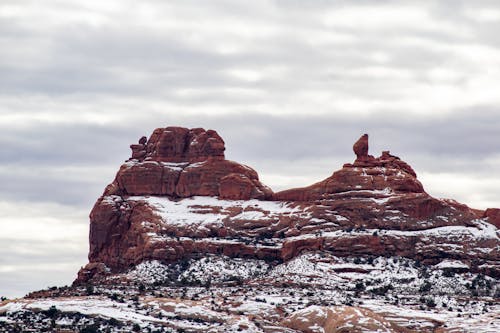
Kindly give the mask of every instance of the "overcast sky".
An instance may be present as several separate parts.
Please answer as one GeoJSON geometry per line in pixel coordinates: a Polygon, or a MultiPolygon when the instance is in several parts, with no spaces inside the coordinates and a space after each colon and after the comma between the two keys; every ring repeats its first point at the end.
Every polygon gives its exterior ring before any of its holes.
{"type": "Polygon", "coordinates": [[[4,0],[0,1],[0,251],[0,296],[21,296],[31,290],[71,283],[78,269],[87,262],[88,240],[88,213],[106,185],[111,182],[121,163],[130,156],[129,145],[155,128],[175,125],[216,129],[226,141],[226,157],[250,165],[258,171],[263,181],[275,190],[307,185],[327,177],[344,163],[353,161],[352,144],[364,132],[369,133],[371,154],[378,156],[382,150],[389,150],[413,166],[428,192],[434,196],[452,198],[476,208],[500,207],[500,5],[498,1],[361,1],[292,0],[260,1],[176,1],[4,0]]]}

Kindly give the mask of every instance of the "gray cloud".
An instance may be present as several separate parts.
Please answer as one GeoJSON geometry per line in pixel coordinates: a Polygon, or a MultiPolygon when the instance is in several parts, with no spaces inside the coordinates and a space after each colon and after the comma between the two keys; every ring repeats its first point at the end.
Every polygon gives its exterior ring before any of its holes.
{"type": "MultiPolygon", "coordinates": [[[[176,92],[179,88],[223,89],[229,87],[247,87],[271,91],[277,97],[283,99],[292,91],[323,88],[374,97],[387,98],[394,92],[389,81],[381,84],[368,73],[363,74],[363,68],[376,65],[394,70],[408,71],[413,78],[395,78],[412,84],[431,81],[423,71],[448,65],[457,56],[454,47],[477,42],[477,33],[491,41],[490,29],[481,29],[483,25],[464,20],[461,7],[425,6],[407,3],[429,15],[428,21],[435,24],[428,29],[425,22],[414,22],[411,16],[406,25],[399,22],[396,28],[386,25],[364,28],[349,23],[348,17],[340,23],[330,26],[323,24],[322,13],[349,9],[349,3],[329,2],[326,11],[324,3],[318,3],[304,12],[281,3],[276,7],[269,3],[255,7],[229,4],[221,2],[199,8],[200,4],[188,3],[167,6],[156,3],[158,14],[153,20],[165,15],[164,20],[173,19],[173,24],[155,26],[141,23],[137,18],[125,26],[121,21],[131,18],[118,9],[116,13],[102,13],[104,23],[95,27],[81,17],[84,6],[75,5],[67,10],[76,22],[62,22],[39,31],[32,28],[33,22],[18,16],[4,19],[4,37],[8,42],[18,43],[21,36],[23,55],[18,61],[18,49],[6,50],[6,56],[13,59],[1,68],[2,78],[0,84],[5,94],[34,92],[49,94],[93,93],[145,95],[158,94],[171,100],[180,99],[176,92]],[[257,84],[231,78],[226,71],[234,67],[248,67],[264,76],[257,84]],[[277,76],[268,74],[268,67],[282,66],[288,73],[277,76]],[[217,44],[231,48],[244,45],[242,51],[225,53],[217,49],[217,44]],[[473,33],[462,38],[459,28],[462,24],[473,33]],[[389,58],[381,63],[372,54],[383,52],[389,58]],[[239,20],[243,22],[233,30],[229,24],[239,20]],[[451,28],[441,30],[439,24],[447,23],[451,28]],[[422,44],[408,38],[419,38],[422,44]],[[180,18],[171,16],[179,13],[180,18]]],[[[376,7],[368,0],[358,10],[371,9],[375,15],[391,9],[391,2],[376,7]]],[[[218,94],[214,99],[224,102],[227,97],[218,94]]],[[[395,71],[386,75],[408,75],[395,71]]],[[[402,13],[412,14],[412,7],[402,13]]],[[[180,98],[182,102],[188,103],[194,101],[180,98]]]]}
{"type": "MultiPolygon", "coordinates": [[[[130,152],[128,145],[160,126],[176,125],[217,129],[226,141],[226,157],[253,166],[275,190],[312,183],[323,178],[353,159],[351,144],[364,132],[371,134],[371,153],[377,155],[387,148],[413,166],[432,195],[452,197],[482,208],[498,203],[496,168],[500,160],[500,97],[497,92],[500,79],[500,7],[496,1],[322,1],[152,1],[45,1],[43,6],[32,1],[4,0],[0,5],[0,145],[0,204],[15,210],[32,205],[40,208],[23,215],[0,219],[0,235],[8,231],[12,223],[31,223],[44,216],[43,224],[52,217],[73,227],[87,224],[85,214],[68,218],[67,209],[87,212],[130,152]]],[[[42,286],[34,280],[20,282],[23,276],[44,276],[44,285],[50,275],[38,266],[28,271],[25,267],[35,261],[57,263],[63,279],[54,283],[68,283],[74,275],[74,261],[84,258],[88,247],[82,245],[66,256],[58,254],[45,239],[31,239],[21,244],[40,253],[40,257],[22,253],[10,240],[0,241],[0,249],[20,265],[0,261],[0,271],[14,266],[8,275],[0,274],[10,296],[42,286]]]]}

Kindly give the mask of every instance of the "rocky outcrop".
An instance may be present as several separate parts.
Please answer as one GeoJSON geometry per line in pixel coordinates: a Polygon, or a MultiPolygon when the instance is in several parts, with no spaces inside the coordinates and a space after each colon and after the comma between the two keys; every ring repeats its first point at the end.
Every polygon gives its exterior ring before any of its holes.
{"type": "Polygon", "coordinates": [[[313,306],[309,306],[290,315],[283,323],[286,327],[305,333],[315,333],[319,332],[336,333],[348,332],[355,333],[370,332],[405,333],[409,331],[390,322],[385,318],[367,309],[344,306],[327,307],[313,306]]]}
{"type": "Polygon", "coordinates": [[[355,142],[353,146],[353,150],[356,156],[356,160],[365,160],[369,158],[368,153],[369,149],[368,138],[368,134],[364,134],[355,142]]]}
{"type": "Polygon", "coordinates": [[[488,219],[489,222],[494,225],[498,228],[500,228],[500,209],[496,208],[489,208],[485,210],[483,217],[488,219]]]}
{"type": "Polygon", "coordinates": [[[260,182],[256,171],[249,167],[224,158],[224,141],[215,131],[198,128],[192,129],[177,127],[168,127],[155,129],[149,140],[144,137],[140,138],[138,144],[131,145],[132,157],[122,165],[114,180],[105,190],[103,195],[96,203],[90,215],[90,247],[89,258],[91,262],[101,260],[106,263],[114,262],[113,267],[119,266],[123,263],[131,264],[140,261],[136,254],[141,251],[143,245],[136,243],[142,237],[140,228],[136,230],[135,221],[155,221],[155,215],[148,205],[142,204],[136,205],[130,200],[125,199],[134,196],[164,196],[175,199],[197,196],[217,196],[230,200],[269,199],[272,195],[272,191],[260,182]],[[137,258],[130,262],[130,257],[137,258]],[[124,257],[123,261],[118,259],[124,257]]]}
{"type": "Polygon", "coordinates": [[[90,240],[89,265],[79,273],[79,283],[107,273],[120,272],[144,261],[155,260],[165,263],[173,263],[198,256],[212,254],[279,261],[290,260],[304,251],[326,251],[341,256],[403,256],[435,265],[445,258],[465,261],[474,270],[494,276],[500,276],[500,245],[498,229],[499,210],[492,209],[481,212],[451,200],[436,199],[427,194],[413,169],[399,158],[386,151],[376,158],[368,154],[368,136],[364,135],[354,144],[355,162],[346,164],[326,179],[310,186],[274,193],[260,182],[256,172],[249,167],[224,159],[224,142],[215,131],[169,127],[155,130],[149,139],[141,138],[138,144],[131,146],[132,156],[120,169],[116,177],[96,203],[90,215],[90,240]]]}
{"type": "Polygon", "coordinates": [[[322,181],[305,188],[300,188],[282,191],[274,194],[273,198],[276,200],[293,201],[307,201],[323,199],[327,199],[333,195],[350,191],[382,191],[389,189],[396,193],[425,193],[422,185],[417,179],[416,174],[412,168],[398,157],[390,154],[389,151],[384,151],[380,157],[376,158],[368,154],[368,136],[366,133],[355,143],[353,149],[357,157],[353,164],[345,164],[341,170],[334,172],[332,176],[322,181]]]}
{"type": "Polygon", "coordinates": [[[128,161],[122,165],[113,183],[106,188],[103,196],[116,195],[156,195],[183,198],[199,195],[204,196],[219,196],[245,200],[253,198],[262,199],[267,199],[271,197],[272,191],[261,183],[256,172],[252,168],[224,159],[224,140],[214,131],[200,128],[190,129],[178,127],[168,127],[155,129],[149,139],[142,137],[137,144],[131,145],[132,155],[128,161]]]}
{"type": "Polygon", "coordinates": [[[190,129],[179,127],[169,127],[165,128],[157,128],[152,134],[148,141],[145,136],[141,138],[138,145],[130,145],[133,153],[131,159],[146,160],[180,163],[187,162],[191,163],[203,161],[209,159],[218,159],[223,160],[225,147],[222,139],[215,131],[211,130],[206,131],[201,128],[190,129]]]}

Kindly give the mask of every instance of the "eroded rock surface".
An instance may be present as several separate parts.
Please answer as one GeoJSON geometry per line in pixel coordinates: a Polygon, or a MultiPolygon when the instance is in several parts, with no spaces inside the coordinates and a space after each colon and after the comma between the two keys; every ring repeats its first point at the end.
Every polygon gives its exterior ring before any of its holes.
{"type": "Polygon", "coordinates": [[[261,183],[256,172],[249,167],[235,162],[226,160],[224,156],[224,141],[215,131],[198,128],[192,129],[177,127],[157,128],[149,138],[142,137],[137,144],[131,145],[132,157],[125,163],[120,168],[113,183],[106,188],[104,196],[116,195],[120,196],[141,195],[149,195],[168,196],[174,198],[185,198],[197,195],[204,196],[220,196],[235,199],[269,199],[273,192],[261,183]]]}

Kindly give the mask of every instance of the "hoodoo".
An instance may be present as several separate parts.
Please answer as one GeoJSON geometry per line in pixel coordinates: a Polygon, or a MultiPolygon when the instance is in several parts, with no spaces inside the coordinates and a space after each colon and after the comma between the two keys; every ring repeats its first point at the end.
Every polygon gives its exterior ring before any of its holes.
{"type": "Polygon", "coordinates": [[[363,160],[368,158],[369,145],[368,142],[368,134],[364,134],[355,142],[353,146],[353,150],[357,158],[355,159],[359,160],[363,160]]]}

